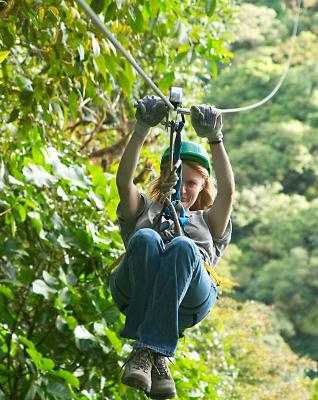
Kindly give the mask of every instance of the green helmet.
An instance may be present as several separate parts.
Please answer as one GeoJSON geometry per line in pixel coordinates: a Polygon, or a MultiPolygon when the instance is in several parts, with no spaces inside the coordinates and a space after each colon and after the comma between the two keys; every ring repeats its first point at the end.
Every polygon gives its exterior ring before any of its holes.
{"type": "MultiPolygon", "coordinates": [[[[211,166],[208,154],[204,147],[199,144],[193,142],[187,141],[181,141],[181,153],[180,155],[182,160],[188,160],[196,162],[208,170],[209,176],[211,173],[211,166]]],[[[161,160],[161,166],[169,161],[170,148],[167,148],[164,153],[161,160]]]]}

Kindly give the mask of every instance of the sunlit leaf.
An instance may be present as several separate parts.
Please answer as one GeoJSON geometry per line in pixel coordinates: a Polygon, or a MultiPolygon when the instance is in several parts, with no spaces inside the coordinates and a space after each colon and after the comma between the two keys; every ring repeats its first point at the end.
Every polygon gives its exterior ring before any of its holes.
{"type": "Polygon", "coordinates": [[[18,204],[17,207],[20,217],[21,221],[24,222],[26,218],[26,211],[25,207],[21,204],[18,204]]]}
{"type": "Polygon", "coordinates": [[[175,79],[175,75],[174,72],[170,72],[166,74],[159,80],[158,85],[161,90],[165,92],[166,91],[173,85],[175,79]]]}
{"type": "Polygon", "coordinates": [[[6,287],[2,285],[0,285],[0,293],[1,293],[6,297],[12,300],[14,299],[14,296],[12,290],[8,287],[6,287]]]}
{"type": "Polygon", "coordinates": [[[39,187],[48,187],[54,184],[58,181],[58,178],[50,174],[41,166],[39,165],[29,164],[24,167],[22,171],[27,181],[34,184],[39,187]]]}
{"type": "Polygon", "coordinates": [[[83,61],[85,56],[85,51],[83,46],[81,45],[83,44],[79,44],[77,48],[79,54],[80,60],[81,61],[83,61]]]}
{"type": "Polygon", "coordinates": [[[42,295],[46,299],[48,300],[51,296],[53,294],[57,292],[56,289],[50,287],[42,280],[38,279],[33,282],[32,287],[34,293],[42,295]]]}
{"type": "Polygon", "coordinates": [[[45,282],[49,285],[57,285],[59,283],[58,279],[53,276],[46,271],[43,271],[43,278],[45,282]]]}
{"type": "Polygon", "coordinates": [[[47,10],[51,11],[51,12],[57,20],[59,17],[59,10],[55,7],[51,6],[47,8],[49,9],[47,10]]]}
{"type": "Polygon", "coordinates": [[[72,373],[65,370],[60,370],[56,371],[52,371],[51,374],[52,375],[59,377],[66,381],[69,384],[77,389],[79,389],[79,382],[78,378],[73,375],[72,373]]]}
{"type": "Polygon", "coordinates": [[[80,325],[75,328],[74,333],[75,337],[79,339],[83,339],[87,340],[96,341],[96,337],[89,332],[84,326],[80,326],[80,325]]]}
{"type": "Polygon", "coordinates": [[[10,53],[10,51],[0,51],[0,63],[1,63],[7,58],[10,53]]]}
{"type": "Polygon", "coordinates": [[[104,330],[107,337],[112,345],[116,351],[116,352],[121,353],[122,348],[122,344],[120,340],[114,332],[107,327],[105,327],[104,330]]]}

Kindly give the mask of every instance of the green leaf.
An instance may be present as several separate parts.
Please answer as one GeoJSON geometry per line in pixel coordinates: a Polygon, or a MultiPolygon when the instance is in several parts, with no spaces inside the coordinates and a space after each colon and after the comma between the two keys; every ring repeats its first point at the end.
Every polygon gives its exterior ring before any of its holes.
{"type": "Polygon", "coordinates": [[[10,114],[8,121],[7,121],[8,123],[13,122],[18,118],[20,110],[19,108],[15,107],[10,114]]]}
{"type": "Polygon", "coordinates": [[[67,287],[65,287],[59,291],[58,294],[58,298],[62,305],[65,306],[69,304],[71,300],[71,296],[69,291],[67,287]]]}
{"type": "Polygon", "coordinates": [[[106,186],[108,182],[103,170],[100,166],[92,164],[88,166],[88,169],[92,177],[92,183],[94,187],[99,186],[106,186]]]}
{"type": "Polygon", "coordinates": [[[10,53],[10,51],[0,51],[0,63],[1,63],[7,58],[10,53]]]}
{"type": "Polygon", "coordinates": [[[102,12],[105,6],[105,0],[92,0],[91,5],[90,5],[93,10],[98,14],[102,12]]]}
{"type": "Polygon", "coordinates": [[[107,327],[104,328],[105,334],[117,353],[121,353],[122,349],[122,344],[120,340],[117,336],[115,332],[107,327]]]}
{"type": "Polygon", "coordinates": [[[208,17],[211,17],[213,14],[215,10],[217,2],[217,0],[206,0],[205,7],[206,13],[208,17]]]}
{"type": "Polygon", "coordinates": [[[10,218],[11,231],[12,237],[15,237],[16,229],[16,223],[13,215],[11,213],[10,218]]]}
{"type": "Polygon", "coordinates": [[[98,57],[100,55],[101,51],[99,43],[96,39],[95,36],[92,36],[92,43],[93,53],[95,57],[98,57]]]}
{"type": "Polygon", "coordinates": [[[126,74],[121,70],[117,77],[120,85],[122,89],[125,94],[125,95],[130,96],[131,91],[132,87],[132,82],[130,82],[130,81],[126,74]]]}
{"type": "Polygon", "coordinates": [[[58,382],[51,382],[47,387],[47,391],[52,395],[54,399],[59,400],[67,400],[72,399],[71,393],[70,392],[68,388],[64,385],[58,382]]]}
{"type": "Polygon", "coordinates": [[[57,239],[57,241],[60,245],[63,248],[68,249],[72,247],[67,243],[67,238],[66,238],[61,234],[60,234],[57,239]]]}
{"type": "Polygon", "coordinates": [[[1,160],[0,169],[0,182],[3,182],[5,171],[5,166],[3,160],[1,160]]]}
{"type": "Polygon", "coordinates": [[[24,206],[20,204],[19,203],[17,207],[21,221],[24,222],[26,218],[26,210],[24,206]]]}
{"type": "Polygon", "coordinates": [[[112,20],[116,13],[117,9],[116,3],[114,2],[112,2],[108,7],[106,12],[105,15],[105,22],[112,20]]]}
{"type": "Polygon", "coordinates": [[[59,10],[55,7],[51,6],[47,8],[49,9],[49,11],[53,14],[56,19],[60,18],[59,17],[59,10]]]}
{"type": "Polygon", "coordinates": [[[59,280],[50,274],[46,271],[42,271],[44,272],[42,273],[44,281],[49,285],[57,285],[59,282],[59,280]]]}
{"type": "Polygon", "coordinates": [[[154,18],[157,16],[158,10],[158,4],[157,0],[150,0],[149,3],[150,7],[151,17],[154,18]]]}
{"type": "MultiPolygon", "coordinates": [[[[105,80],[106,80],[106,72],[107,68],[109,71],[109,67],[113,68],[112,65],[114,65],[110,62],[105,63],[106,56],[105,56],[102,54],[101,53],[98,57],[94,57],[94,61],[97,67],[98,72],[102,75],[105,80]]],[[[113,72],[115,72],[115,67],[114,70],[113,72]]],[[[112,61],[114,64],[113,60],[112,61]]]]}
{"type": "Polygon", "coordinates": [[[34,400],[37,393],[37,385],[33,382],[32,382],[29,388],[27,394],[26,392],[25,399],[23,400],[34,400]]]}
{"type": "Polygon", "coordinates": [[[53,184],[55,184],[58,180],[58,178],[53,176],[50,174],[41,166],[39,165],[29,164],[24,167],[22,171],[27,181],[34,184],[39,187],[49,187],[53,184]]]}
{"type": "Polygon", "coordinates": [[[210,66],[211,64],[212,76],[213,78],[217,78],[218,74],[218,68],[216,62],[212,60],[210,66]]]}
{"type": "Polygon", "coordinates": [[[45,299],[50,300],[48,299],[52,296],[51,295],[57,292],[57,290],[50,287],[42,280],[38,279],[32,283],[32,288],[34,293],[42,295],[45,299]]]}
{"type": "MultiPolygon", "coordinates": [[[[68,184],[73,185],[79,187],[83,189],[87,188],[88,185],[90,185],[90,181],[88,179],[85,175],[82,167],[76,165],[74,166],[69,166],[69,167],[65,165],[59,161],[53,164],[53,168],[55,176],[60,177],[60,178],[65,180],[68,184]]],[[[59,191],[59,195],[61,193],[60,189],[59,191]]]]}
{"type": "Polygon", "coordinates": [[[42,239],[46,239],[46,234],[44,230],[43,229],[42,221],[39,213],[34,211],[35,212],[28,212],[28,214],[27,214],[31,220],[34,227],[36,231],[42,239]]]}
{"type": "Polygon", "coordinates": [[[24,183],[18,180],[11,175],[9,175],[8,178],[9,183],[12,185],[20,186],[24,186],[24,183]]]}
{"type": "Polygon", "coordinates": [[[11,289],[8,287],[1,285],[0,286],[0,293],[1,293],[6,297],[12,300],[14,299],[14,295],[11,289]]]}
{"type": "Polygon", "coordinates": [[[34,343],[30,340],[23,336],[19,336],[19,341],[28,347],[28,348],[36,350],[35,349],[34,343]]]}
{"type": "Polygon", "coordinates": [[[55,366],[55,364],[53,360],[49,358],[43,357],[41,353],[34,349],[30,348],[29,347],[26,351],[30,356],[37,369],[43,371],[48,371],[52,370],[55,366]]]}
{"type": "Polygon", "coordinates": [[[99,210],[103,210],[105,207],[105,205],[100,197],[95,194],[91,189],[89,193],[88,192],[88,197],[94,202],[96,206],[99,210]]]}
{"type": "Polygon", "coordinates": [[[71,114],[72,118],[75,120],[77,116],[78,106],[78,96],[76,92],[75,91],[71,91],[68,98],[69,100],[69,107],[71,114]]]}
{"type": "Polygon", "coordinates": [[[60,370],[56,371],[52,371],[50,374],[61,378],[65,380],[66,382],[77,389],[79,389],[79,381],[77,377],[76,377],[71,373],[67,371],[63,370],[60,370]]]}
{"type": "Polygon", "coordinates": [[[112,221],[115,221],[117,218],[117,212],[116,214],[117,209],[117,205],[114,201],[110,200],[109,202],[108,200],[106,207],[107,213],[109,217],[112,221]]]}
{"type": "Polygon", "coordinates": [[[166,91],[172,86],[175,79],[175,75],[174,72],[171,72],[166,74],[159,80],[158,85],[161,90],[165,92],[166,91]]]}
{"type": "Polygon", "coordinates": [[[75,337],[78,339],[82,339],[87,340],[96,341],[96,337],[89,332],[84,326],[80,325],[79,325],[75,328],[74,333],[75,337]]]}
{"type": "Polygon", "coordinates": [[[66,201],[70,200],[69,199],[67,195],[61,186],[58,186],[57,191],[57,195],[61,197],[62,199],[62,200],[66,201]]]}

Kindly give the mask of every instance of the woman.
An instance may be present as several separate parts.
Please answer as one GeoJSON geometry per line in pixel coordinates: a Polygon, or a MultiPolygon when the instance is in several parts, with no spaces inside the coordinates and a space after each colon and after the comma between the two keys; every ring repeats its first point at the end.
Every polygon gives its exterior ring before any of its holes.
{"type": "Polygon", "coordinates": [[[162,183],[170,179],[167,166],[169,154],[167,150],[162,158],[160,178],[154,183],[151,192],[152,198],[140,193],[132,181],[143,143],[152,126],[156,125],[164,118],[166,111],[164,103],[159,99],[153,96],[138,101],[135,130],[125,150],[118,169],[116,180],[120,198],[118,216],[122,235],[127,251],[119,267],[112,273],[110,281],[112,295],[117,306],[126,316],[125,326],[121,336],[136,340],[132,354],[125,366],[122,380],[125,384],[142,389],[153,399],[167,399],[176,396],[176,389],[167,364],[167,357],[174,356],[178,340],[183,335],[183,331],[199,322],[209,313],[215,302],[217,295],[216,285],[204,267],[203,260],[214,266],[226,248],[231,236],[231,224],[230,219],[234,190],[234,179],[232,169],[222,141],[222,119],[219,111],[207,105],[191,106],[191,122],[198,136],[207,138],[210,145],[218,190],[214,202],[211,193],[212,187],[210,175],[211,168],[208,154],[203,147],[191,142],[183,142],[181,151],[182,173],[181,200],[189,222],[183,226],[184,236],[174,237],[174,222],[160,215],[162,206],[159,202],[162,183]]]}

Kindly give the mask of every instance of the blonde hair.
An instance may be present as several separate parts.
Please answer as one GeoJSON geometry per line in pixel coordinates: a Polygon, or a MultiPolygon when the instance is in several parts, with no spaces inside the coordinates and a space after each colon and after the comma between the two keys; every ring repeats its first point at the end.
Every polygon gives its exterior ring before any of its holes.
{"type": "MultiPolygon", "coordinates": [[[[208,172],[204,167],[193,161],[183,160],[182,162],[184,163],[200,174],[204,180],[204,184],[203,188],[199,193],[195,203],[191,206],[190,211],[194,211],[206,209],[212,205],[214,200],[215,194],[215,186],[211,177],[209,177],[208,172]]],[[[161,195],[160,188],[163,181],[169,174],[169,166],[170,165],[166,164],[161,167],[160,176],[153,181],[150,188],[149,193],[152,199],[158,202],[160,201],[161,195]]]]}

